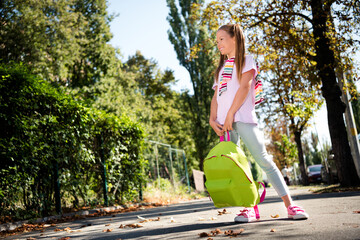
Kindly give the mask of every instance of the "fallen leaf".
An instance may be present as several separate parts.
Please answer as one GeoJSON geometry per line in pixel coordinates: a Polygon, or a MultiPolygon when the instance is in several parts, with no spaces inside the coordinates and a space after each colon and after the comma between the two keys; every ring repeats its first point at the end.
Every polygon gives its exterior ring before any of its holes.
{"type": "Polygon", "coordinates": [[[122,224],[118,227],[120,228],[124,228],[124,225],[122,224]]]}
{"type": "Polygon", "coordinates": [[[360,214],[360,210],[355,210],[357,211],[353,211],[353,213],[360,214]]]}
{"type": "Polygon", "coordinates": [[[106,229],[104,230],[102,231],[104,232],[112,232],[113,229],[106,229]]]}
{"type": "Polygon", "coordinates": [[[128,224],[124,226],[121,224],[119,228],[131,227],[132,228],[137,228],[144,227],[142,225],[135,223],[137,224],[128,224]]]}
{"type": "Polygon", "coordinates": [[[217,220],[217,218],[215,217],[210,217],[209,220],[217,220]]]}
{"type": "Polygon", "coordinates": [[[279,218],[279,215],[277,213],[276,215],[272,216],[274,215],[271,215],[272,218],[279,218]]]}
{"type": "Polygon", "coordinates": [[[205,218],[201,217],[198,217],[198,220],[201,221],[205,221],[205,218]]]}
{"type": "Polygon", "coordinates": [[[62,238],[58,239],[60,240],[67,240],[71,238],[69,237],[64,237],[62,238]]]}
{"type": "Polygon", "coordinates": [[[270,232],[276,232],[276,229],[271,229],[270,232]]]}
{"type": "Polygon", "coordinates": [[[214,239],[210,237],[206,240],[212,240],[214,239]]]}
{"type": "Polygon", "coordinates": [[[62,231],[61,229],[54,229],[55,232],[62,231]]]}
{"type": "Polygon", "coordinates": [[[219,234],[223,233],[220,229],[216,229],[212,231],[211,232],[213,236],[215,236],[219,234]]]}
{"type": "Polygon", "coordinates": [[[172,217],[170,218],[170,222],[172,222],[172,223],[177,221],[172,217]]]}
{"type": "Polygon", "coordinates": [[[29,238],[26,239],[28,240],[36,240],[36,238],[29,237],[29,238]]]}
{"type": "Polygon", "coordinates": [[[228,213],[226,209],[223,209],[223,211],[218,211],[218,215],[228,214],[229,212],[228,213]]]}
{"type": "Polygon", "coordinates": [[[211,235],[209,233],[203,232],[199,234],[199,237],[210,237],[211,235]]]}
{"type": "Polygon", "coordinates": [[[107,224],[104,226],[110,226],[112,224],[107,224]]]}
{"type": "Polygon", "coordinates": [[[240,233],[244,232],[244,229],[240,229],[236,230],[228,230],[223,233],[228,236],[232,236],[237,237],[235,236],[242,234],[240,233]]]}

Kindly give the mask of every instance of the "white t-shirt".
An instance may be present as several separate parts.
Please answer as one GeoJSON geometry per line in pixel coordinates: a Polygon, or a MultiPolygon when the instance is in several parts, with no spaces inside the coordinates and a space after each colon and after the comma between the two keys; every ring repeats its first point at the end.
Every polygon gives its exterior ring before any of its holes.
{"type": "MultiPolygon", "coordinates": [[[[244,102],[234,116],[234,122],[238,122],[238,121],[246,123],[257,124],[257,118],[255,112],[255,78],[257,74],[257,69],[256,64],[252,56],[248,55],[245,58],[245,63],[242,72],[243,73],[247,72],[254,69],[254,74],[253,79],[250,90],[244,102]]],[[[227,114],[232,104],[236,94],[240,86],[237,76],[237,72],[235,64],[234,65],[231,80],[227,82],[227,90],[220,95],[222,96],[217,95],[217,105],[218,103],[217,112],[217,122],[220,124],[224,124],[227,114]]],[[[213,87],[214,91],[218,85],[218,84],[215,80],[213,87]]],[[[220,79],[223,69],[223,67],[219,73],[219,79],[220,79]]]]}

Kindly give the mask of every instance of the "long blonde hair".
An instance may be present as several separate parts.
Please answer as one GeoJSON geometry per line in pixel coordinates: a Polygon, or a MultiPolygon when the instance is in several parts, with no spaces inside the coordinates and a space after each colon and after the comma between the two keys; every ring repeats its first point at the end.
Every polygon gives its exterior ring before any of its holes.
{"type": "MultiPolygon", "coordinates": [[[[221,30],[225,31],[232,37],[236,36],[235,37],[235,64],[237,71],[237,77],[240,82],[240,80],[242,75],[242,71],[245,61],[245,38],[242,30],[239,24],[229,24],[221,26],[217,31],[221,30]]],[[[227,59],[227,56],[220,53],[220,57],[219,64],[215,72],[215,78],[218,83],[219,74],[224,64],[227,59]]]]}

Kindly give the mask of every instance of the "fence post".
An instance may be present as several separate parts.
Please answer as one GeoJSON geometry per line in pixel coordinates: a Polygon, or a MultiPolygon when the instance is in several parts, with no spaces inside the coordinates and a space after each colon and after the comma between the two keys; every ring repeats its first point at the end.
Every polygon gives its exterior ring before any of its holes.
{"type": "Polygon", "coordinates": [[[172,149],[170,145],[169,147],[169,152],[170,164],[171,170],[172,180],[172,184],[175,188],[174,170],[173,168],[172,153],[172,149]]]}
{"type": "Polygon", "coordinates": [[[191,191],[189,179],[188,173],[186,159],[185,152],[183,149],[183,155],[185,170],[186,178],[187,180],[188,190],[189,194],[191,191]]]}
{"type": "Polygon", "coordinates": [[[107,188],[107,184],[106,167],[106,162],[104,154],[103,143],[103,137],[101,134],[101,145],[100,156],[103,167],[103,172],[102,176],[103,180],[103,184],[104,200],[104,205],[107,206],[108,206],[108,201],[107,188]]]}
{"type": "Polygon", "coordinates": [[[176,158],[177,166],[177,170],[180,175],[181,171],[178,155],[178,149],[174,150],[176,151],[176,158]]]}
{"type": "Polygon", "coordinates": [[[155,154],[156,162],[157,172],[158,184],[159,189],[160,187],[160,175],[159,171],[158,156],[158,151],[157,144],[155,144],[155,154]]]}

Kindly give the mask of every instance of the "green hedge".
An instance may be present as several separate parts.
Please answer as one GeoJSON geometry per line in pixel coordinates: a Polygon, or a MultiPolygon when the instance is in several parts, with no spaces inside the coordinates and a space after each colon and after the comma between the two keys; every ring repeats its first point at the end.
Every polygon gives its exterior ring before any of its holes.
{"type": "Polygon", "coordinates": [[[145,162],[140,154],[142,149],[143,141],[143,132],[139,125],[126,117],[119,117],[94,109],[86,107],[61,90],[31,74],[27,69],[20,65],[0,65],[0,198],[0,213],[2,217],[9,216],[13,219],[21,219],[54,214],[55,202],[54,190],[56,185],[55,168],[59,168],[60,192],[63,205],[75,207],[103,202],[103,170],[102,157],[106,162],[106,170],[110,203],[130,201],[137,197],[140,183],[143,179],[143,169],[145,162]]]}

